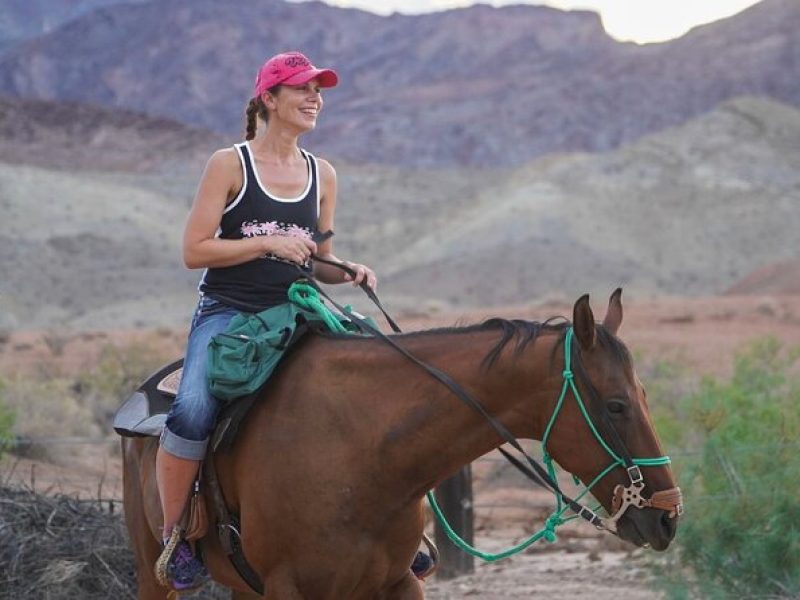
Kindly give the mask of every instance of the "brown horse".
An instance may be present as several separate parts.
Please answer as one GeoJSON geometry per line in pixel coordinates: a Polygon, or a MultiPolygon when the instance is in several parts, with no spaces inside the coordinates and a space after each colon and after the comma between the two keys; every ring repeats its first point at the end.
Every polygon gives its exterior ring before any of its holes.
{"type": "MultiPolygon", "coordinates": [[[[264,581],[267,599],[366,599],[417,600],[423,598],[422,586],[408,570],[423,535],[425,493],[464,465],[497,447],[503,441],[482,416],[462,404],[447,388],[379,340],[310,336],[299,351],[290,353],[249,416],[232,450],[214,457],[227,503],[240,517],[245,557],[264,581]]],[[[449,374],[484,405],[487,411],[519,438],[541,439],[562,388],[563,350],[568,323],[546,324],[495,319],[481,325],[404,334],[391,338],[419,358],[449,374]]],[[[650,419],[644,391],[635,373],[628,352],[615,335],[623,317],[619,291],[612,296],[604,323],[596,324],[586,295],[575,303],[573,315],[573,355],[582,368],[575,381],[598,432],[610,446],[621,442],[632,457],[660,457],[663,453],[650,419]]],[[[159,553],[161,518],[154,473],[155,438],[123,439],[125,514],[137,560],[140,599],[164,598],[167,591],[156,583],[152,567],[159,553]]],[[[566,400],[549,435],[548,449],[556,461],[587,484],[610,464],[609,457],[591,431],[575,402],[566,400]]],[[[676,532],[675,509],[642,507],[627,510],[616,522],[619,536],[633,543],[664,550],[676,532]]],[[[212,527],[203,543],[207,563],[214,580],[247,596],[249,589],[224,556],[212,527]]],[[[625,468],[613,468],[591,491],[610,514],[615,487],[630,484],[625,468]]],[[[676,488],[669,466],[644,467],[644,495],[676,488]]]]}

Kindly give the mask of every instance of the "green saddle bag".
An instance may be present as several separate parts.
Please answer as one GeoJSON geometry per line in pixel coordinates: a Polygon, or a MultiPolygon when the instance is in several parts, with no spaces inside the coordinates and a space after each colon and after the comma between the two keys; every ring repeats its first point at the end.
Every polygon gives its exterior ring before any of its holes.
{"type": "Polygon", "coordinates": [[[263,385],[274,370],[287,348],[297,327],[297,317],[302,311],[289,302],[271,308],[256,314],[240,314],[234,317],[225,331],[213,337],[208,345],[207,372],[209,388],[213,396],[221,400],[229,401],[253,393],[263,385]]]}
{"type": "Polygon", "coordinates": [[[207,374],[209,388],[213,396],[223,401],[230,401],[253,393],[263,386],[278,364],[295,336],[298,326],[304,323],[322,323],[326,329],[342,333],[361,333],[352,321],[344,315],[331,313],[319,300],[314,290],[295,283],[290,290],[290,297],[312,309],[306,309],[293,302],[288,302],[255,314],[239,314],[234,317],[225,331],[213,337],[208,345],[207,374]]]}

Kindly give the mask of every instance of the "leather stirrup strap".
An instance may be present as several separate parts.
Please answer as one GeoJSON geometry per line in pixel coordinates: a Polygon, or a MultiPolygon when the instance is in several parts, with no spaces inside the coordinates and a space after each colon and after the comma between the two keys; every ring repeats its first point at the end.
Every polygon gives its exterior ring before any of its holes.
{"type": "Polygon", "coordinates": [[[252,590],[260,596],[264,596],[264,584],[260,577],[246,560],[241,545],[241,535],[239,523],[228,510],[218,479],[213,457],[209,456],[204,463],[207,485],[217,517],[218,533],[221,545],[236,571],[252,590]]]}

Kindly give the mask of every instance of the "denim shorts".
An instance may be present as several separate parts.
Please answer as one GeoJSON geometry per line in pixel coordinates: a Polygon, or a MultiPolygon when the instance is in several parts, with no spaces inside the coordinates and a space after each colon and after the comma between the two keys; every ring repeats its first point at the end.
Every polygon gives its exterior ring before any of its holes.
{"type": "Polygon", "coordinates": [[[207,296],[202,296],[193,315],[185,356],[182,376],[176,398],[171,406],[160,441],[161,447],[170,454],[183,459],[200,460],[204,458],[209,439],[213,429],[218,409],[218,402],[209,392],[207,380],[207,347],[212,337],[226,329],[231,320],[239,311],[207,296]]]}

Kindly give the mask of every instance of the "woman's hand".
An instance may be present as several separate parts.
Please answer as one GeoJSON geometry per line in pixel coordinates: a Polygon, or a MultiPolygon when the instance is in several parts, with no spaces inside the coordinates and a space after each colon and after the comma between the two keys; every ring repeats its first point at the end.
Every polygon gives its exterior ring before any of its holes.
{"type": "Polygon", "coordinates": [[[277,235],[273,236],[263,236],[265,253],[279,257],[302,266],[306,264],[313,253],[316,253],[317,249],[316,243],[309,239],[300,237],[291,237],[277,235]]]}
{"type": "Polygon", "coordinates": [[[344,281],[351,281],[356,288],[364,281],[368,287],[374,291],[376,290],[377,280],[375,273],[371,269],[364,265],[356,263],[348,262],[346,263],[355,273],[355,277],[344,271],[344,281]]]}

